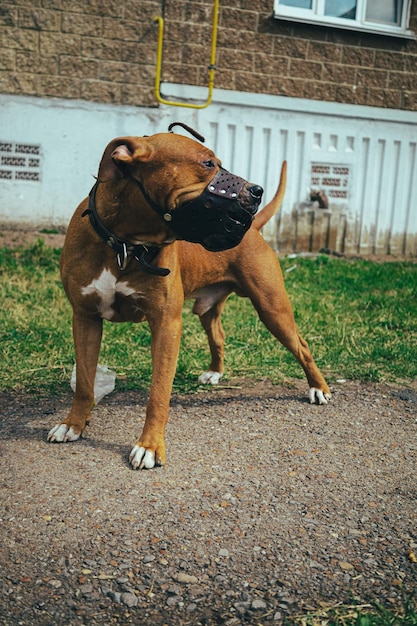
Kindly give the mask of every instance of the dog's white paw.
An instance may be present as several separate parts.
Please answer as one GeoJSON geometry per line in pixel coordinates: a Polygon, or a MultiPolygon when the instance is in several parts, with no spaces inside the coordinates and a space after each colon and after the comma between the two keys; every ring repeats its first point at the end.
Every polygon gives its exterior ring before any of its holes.
{"type": "Polygon", "coordinates": [[[328,403],[328,402],[331,398],[331,394],[329,393],[324,393],[320,390],[316,388],[312,387],[309,391],[309,398],[310,404],[314,404],[317,400],[318,405],[324,405],[328,403]]]}
{"type": "Polygon", "coordinates": [[[67,424],[58,424],[49,431],[47,438],[48,442],[54,442],[59,443],[76,441],[80,436],[80,434],[76,434],[73,430],[72,427],[68,428],[67,424]]]}
{"type": "Polygon", "coordinates": [[[155,457],[155,452],[139,446],[135,445],[130,454],[129,459],[133,469],[151,469],[157,465],[155,457]]]}
{"type": "Polygon", "coordinates": [[[218,384],[223,375],[222,373],[209,370],[209,371],[204,372],[199,376],[198,381],[199,383],[204,384],[209,384],[214,385],[218,384]]]}

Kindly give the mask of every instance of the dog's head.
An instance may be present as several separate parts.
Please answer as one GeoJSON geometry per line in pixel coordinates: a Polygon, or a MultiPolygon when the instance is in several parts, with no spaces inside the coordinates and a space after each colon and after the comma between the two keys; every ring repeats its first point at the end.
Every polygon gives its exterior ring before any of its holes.
{"type": "Polygon", "coordinates": [[[263,191],[260,186],[254,185],[222,168],[220,161],[213,152],[192,139],[170,133],[160,133],[149,137],[124,137],[113,140],[107,147],[100,165],[99,180],[103,182],[119,178],[130,179],[140,191],[146,201],[175,235],[179,239],[201,244],[211,252],[229,249],[239,244],[250,226],[261,201],[263,191]]]}

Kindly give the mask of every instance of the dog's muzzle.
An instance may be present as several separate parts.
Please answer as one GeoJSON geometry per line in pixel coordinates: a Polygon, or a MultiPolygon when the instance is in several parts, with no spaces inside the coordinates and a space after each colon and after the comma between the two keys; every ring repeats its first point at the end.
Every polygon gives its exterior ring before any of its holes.
{"type": "Polygon", "coordinates": [[[221,168],[212,180],[198,197],[185,203],[178,208],[163,214],[163,219],[167,222],[178,238],[194,243],[199,243],[209,251],[217,252],[232,248],[239,244],[245,234],[250,227],[262,197],[263,189],[257,185],[250,186],[245,180],[221,168]]]}

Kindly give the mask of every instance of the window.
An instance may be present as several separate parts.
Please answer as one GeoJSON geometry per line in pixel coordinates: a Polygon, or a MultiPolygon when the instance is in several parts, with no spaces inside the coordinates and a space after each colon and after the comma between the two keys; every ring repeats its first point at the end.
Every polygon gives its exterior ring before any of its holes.
{"type": "Polygon", "coordinates": [[[411,0],[274,0],[274,16],[278,19],[314,23],[341,28],[405,37],[414,38],[413,34],[408,28],[409,13],[411,0]]]}

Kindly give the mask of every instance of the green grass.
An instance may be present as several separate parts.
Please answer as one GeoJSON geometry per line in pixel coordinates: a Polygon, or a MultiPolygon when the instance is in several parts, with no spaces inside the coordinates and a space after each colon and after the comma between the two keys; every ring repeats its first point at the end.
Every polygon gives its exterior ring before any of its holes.
{"type": "Polygon", "coordinates": [[[287,622],[287,626],[293,625],[302,626],[417,626],[417,609],[415,599],[408,597],[404,598],[402,607],[396,610],[387,608],[377,603],[372,604],[360,605],[356,604],[348,605],[340,603],[332,607],[326,608],[301,616],[294,618],[294,620],[287,622]]]}
{"type": "MultiPolygon", "coordinates": [[[[385,381],[406,382],[417,377],[417,265],[411,262],[376,263],[364,260],[351,261],[320,256],[314,259],[302,258],[281,260],[286,284],[300,330],[309,343],[317,363],[329,381],[341,378],[369,381],[385,381]]],[[[0,313],[0,382],[1,390],[43,394],[57,393],[67,388],[74,359],[71,329],[71,311],[59,279],[59,252],[39,241],[28,248],[0,249],[0,292],[2,305],[0,313]]],[[[237,377],[268,378],[277,383],[291,377],[304,377],[303,372],[292,356],[264,328],[249,301],[232,295],[226,306],[222,321],[227,335],[226,352],[226,374],[229,381],[237,377]]],[[[117,324],[105,323],[100,361],[118,372],[117,389],[148,389],[151,375],[150,336],[147,325],[117,324]]],[[[184,326],[181,351],[174,388],[174,392],[186,392],[197,389],[196,378],[210,363],[207,342],[197,317],[191,314],[192,303],[186,302],[184,309],[184,326]]]]}

